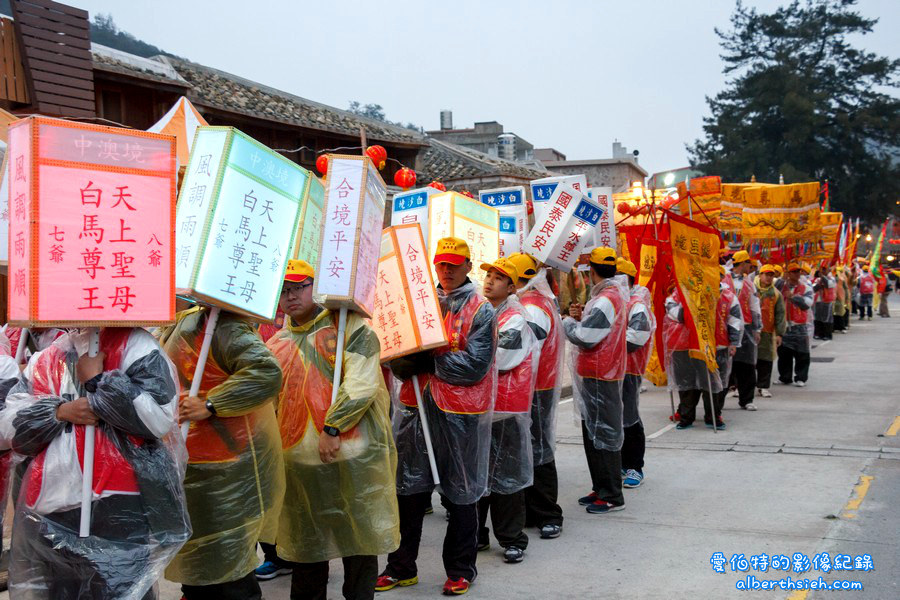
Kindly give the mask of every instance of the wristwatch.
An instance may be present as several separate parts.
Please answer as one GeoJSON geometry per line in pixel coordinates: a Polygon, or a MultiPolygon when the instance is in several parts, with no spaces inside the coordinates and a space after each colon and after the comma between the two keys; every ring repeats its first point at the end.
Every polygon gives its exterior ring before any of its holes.
{"type": "Polygon", "coordinates": [[[338,437],[340,434],[340,430],[334,427],[327,425],[323,427],[323,432],[333,437],[338,437]]]}
{"type": "Polygon", "coordinates": [[[211,401],[207,400],[205,403],[205,407],[212,415],[216,415],[218,413],[217,412],[214,406],[211,402],[211,401]]]}

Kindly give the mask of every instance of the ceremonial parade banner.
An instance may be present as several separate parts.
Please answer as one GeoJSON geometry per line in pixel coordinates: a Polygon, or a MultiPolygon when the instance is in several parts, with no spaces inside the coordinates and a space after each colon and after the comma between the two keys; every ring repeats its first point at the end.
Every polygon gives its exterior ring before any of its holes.
{"type": "Polygon", "coordinates": [[[430,267],[424,239],[419,224],[391,226],[382,232],[381,255],[379,260],[372,325],[381,343],[380,360],[384,362],[412,353],[444,346],[448,341],[443,325],[442,315],[430,267]]]}
{"type": "Polygon", "coordinates": [[[0,211],[0,266],[5,267],[8,265],[8,257],[9,223],[10,219],[9,206],[9,154],[7,146],[7,150],[4,154],[2,162],[0,162],[0,201],[2,208],[0,211]]]}
{"type": "Polygon", "coordinates": [[[743,190],[743,198],[741,235],[745,244],[755,242],[765,244],[777,242],[781,244],[802,240],[809,241],[816,241],[819,235],[820,223],[819,186],[818,182],[750,187],[743,190]]]}
{"type": "Polygon", "coordinates": [[[820,239],[819,248],[815,258],[825,260],[830,260],[836,257],[836,251],[838,239],[840,233],[843,216],[842,212],[822,212],[820,215],[820,239]]]}
{"type": "Polygon", "coordinates": [[[524,251],[549,266],[567,272],[571,270],[581,253],[594,238],[594,230],[605,211],[579,191],[566,184],[558,184],[555,189],[542,216],[537,219],[534,227],[525,242],[524,251]]]}
{"type": "Polygon", "coordinates": [[[318,261],[319,242],[322,221],[324,198],[324,187],[321,181],[310,172],[307,184],[301,200],[300,226],[294,247],[292,258],[303,260],[312,265],[316,265],[318,261]]]}
{"type": "Polygon", "coordinates": [[[497,209],[499,213],[499,257],[505,257],[521,251],[528,232],[527,230],[528,218],[524,187],[503,188],[483,190],[479,191],[479,201],[486,205],[497,209]]]}
{"type": "Polygon", "coordinates": [[[175,167],[175,138],[166,135],[31,116],[10,126],[8,195],[10,223],[8,248],[9,264],[9,320],[12,325],[69,327],[88,326],[150,326],[170,324],[174,318],[173,237],[176,176],[175,167]]]}
{"type": "Polygon", "coordinates": [[[199,127],[193,144],[189,163],[179,196],[176,227],[176,286],[178,294],[197,302],[215,306],[265,322],[272,322],[275,317],[286,265],[294,249],[301,209],[301,198],[311,176],[308,171],[234,128],[228,127],[199,127]]]}
{"type": "Polygon", "coordinates": [[[693,215],[693,219],[706,225],[714,226],[718,223],[721,210],[722,194],[721,176],[702,176],[677,183],[676,187],[679,198],[678,209],[679,214],[683,216],[693,215]]]}
{"type": "Polygon", "coordinates": [[[717,372],[715,329],[715,309],[718,301],[720,280],[718,258],[720,239],[717,231],[687,218],[669,213],[668,217],[670,233],[671,253],[676,283],[684,302],[685,321],[690,331],[689,354],[694,358],[705,361],[710,372],[717,372]]]}
{"type": "Polygon", "coordinates": [[[542,213],[549,203],[557,187],[561,183],[566,184],[582,193],[586,193],[588,187],[585,175],[571,175],[569,176],[557,176],[538,179],[530,182],[532,201],[534,212],[535,222],[540,220],[542,213]]]}
{"type": "Polygon", "coordinates": [[[323,211],[323,218],[313,295],[316,302],[332,310],[346,308],[370,317],[374,309],[376,276],[380,254],[382,229],[386,197],[386,185],[368,156],[328,155],[327,178],[323,211]]]}
{"type": "Polygon", "coordinates": [[[399,193],[394,196],[392,202],[391,225],[411,224],[418,223],[421,227],[426,245],[428,244],[428,229],[429,198],[441,192],[435,188],[428,186],[427,187],[415,189],[399,193]]]}
{"type": "Polygon", "coordinates": [[[470,277],[482,285],[486,272],[477,267],[483,263],[494,263],[499,257],[499,214],[498,210],[456,192],[443,192],[429,198],[428,237],[429,256],[434,257],[438,241],[445,237],[457,237],[467,242],[473,267],[470,277]]]}
{"type": "Polygon", "coordinates": [[[594,236],[593,243],[594,247],[608,247],[618,251],[618,246],[616,234],[615,216],[613,196],[611,187],[588,188],[588,198],[604,211],[594,230],[594,236]]]}
{"type": "Polygon", "coordinates": [[[740,234],[742,226],[742,215],[744,203],[743,196],[744,190],[753,187],[760,186],[756,183],[738,183],[734,184],[722,184],[720,207],[720,212],[718,222],[718,227],[723,233],[740,234]]]}

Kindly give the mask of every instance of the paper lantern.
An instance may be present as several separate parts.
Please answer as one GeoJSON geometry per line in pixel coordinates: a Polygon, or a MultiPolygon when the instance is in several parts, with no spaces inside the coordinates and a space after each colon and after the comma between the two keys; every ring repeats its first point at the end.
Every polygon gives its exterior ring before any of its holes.
{"type": "Polygon", "coordinates": [[[316,162],[316,168],[320,175],[325,176],[327,173],[327,166],[328,158],[326,154],[322,154],[317,157],[316,162]]]}
{"type": "Polygon", "coordinates": [[[387,158],[387,153],[384,147],[379,145],[368,146],[366,150],[366,154],[373,162],[373,163],[379,171],[385,167],[387,158]]]}
{"type": "Polygon", "coordinates": [[[615,214],[613,207],[613,196],[611,187],[588,188],[588,198],[603,210],[603,214],[594,229],[594,235],[593,242],[588,246],[597,247],[609,247],[617,251],[618,247],[616,235],[615,214]]]}
{"type": "Polygon", "coordinates": [[[474,199],[474,195],[469,191],[468,190],[464,190],[460,193],[463,195],[467,197],[472,198],[474,199]]]}
{"type": "Polygon", "coordinates": [[[317,264],[318,260],[319,239],[321,231],[322,215],[324,199],[324,186],[318,178],[310,175],[307,186],[303,193],[301,201],[300,224],[291,258],[304,260],[311,265],[317,264]]]}
{"type": "Polygon", "coordinates": [[[176,229],[176,287],[179,294],[196,302],[215,306],[262,321],[271,322],[275,317],[287,261],[294,249],[301,209],[301,201],[311,173],[233,127],[201,127],[198,131],[185,178],[179,194],[176,229]]]}
{"type": "Polygon", "coordinates": [[[428,202],[430,197],[441,192],[431,187],[425,187],[399,193],[395,195],[392,202],[391,226],[418,223],[422,230],[426,245],[428,241],[428,202]]]}
{"type": "Polygon", "coordinates": [[[391,226],[382,232],[381,255],[379,260],[372,325],[381,342],[380,358],[382,362],[419,351],[445,346],[448,342],[443,326],[442,315],[432,276],[424,239],[419,224],[391,226]]]}
{"type": "Polygon", "coordinates": [[[174,320],[173,252],[176,146],[173,136],[31,116],[9,127],[9,321],[16,326],[148,326],[168,324],[174,320]]]}
{"type": "Polygon", "coordinates": [[[330,309],[348,308],[370,317],[374,308],[375,280],[380,253],[381,235],[387,189],[370,158],[361,156],[329,155],[328,171],[329,175],[325,190],[322,229],[313,295],[316,302],[330,309]]]}
{"type": "Polygon", "coordinates": [[[433,180],[428,186],[442,192],[446,191],[446,187],[444,184],[437,180],[433,180]]]}
{"type": "Polygon", "coordinates": [[[566,272],[570,271],[586,246],[593,241],[593,231],[605,211],[580,192],[567,184],[561,183],[555,189],[541,218],[537,219],[534,227],[525,242],[524,251],[543,263],[566,272]]]}
{"type": "Polygon", "coordinates": [[[498,210],[466,197],[456,192],[444,192],[429,197],[428,238],[429,256],[433,258],[438,240],[444,237],[457,237],[467,242],[473,267],[470,277],[479,283],[483,283],[486,272],[478,268],[482,262],[493,263],[499,258],[499,214],[498,210]]]}
{"type": "Polygon", "coordinates": [[[525,191],[524,186],[483,190],[479,192],[479,202],[497,209],[499,213],[499,256],[504,257],[521,251],[527,234],[527,207],[525,201],[525,191]]]}
{"type": "Polygon", "coordinates": [[[585,193],[587,189],[587,181],[585,175],[571,175],[569,176],[557,176],[538,179],[530,182],[533,209],[536,221],[541,218],[541,214],[555,191],[558,184],[563,183],[567,184],[580,192],[585,193]]]}
{"type": "Polygon", "coordinates": [[[394,174],[394,184],[405,190],[412,188],[416,182],[416,175],[414,171],[406,167],[403,167],[394,174]]]}

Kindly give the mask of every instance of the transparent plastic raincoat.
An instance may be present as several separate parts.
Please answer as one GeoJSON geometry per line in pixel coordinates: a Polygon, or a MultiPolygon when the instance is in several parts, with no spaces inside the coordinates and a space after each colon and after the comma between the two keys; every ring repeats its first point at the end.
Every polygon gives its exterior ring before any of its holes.
{"type": "Polygon", "coordinates": [[[531,434],[531,408],[538,356],[534,351],[536,346],[535,337],[527,321],[524,309],[516,296],[511,296],[495,309],[499,332],[496,360],[498,371],[498,384],[493,416],[489,475],[491,492],[502,494],[511,494],[531,485],[534,473],[531,434]]]}
{"type": "Polygon", "coordinates": [[[531,435],[535,467],[554,461],[555,452],[555,436],[557,409],[561,392],[564,355],[564,334],[557,303],[546,277],[546,269],[541,269],[535,277],[530,280],[528,284],[518,291],[519,299],[525,310],[528,323],[535,335],[537,363],[535,387],[531,415],[531,435]]]}
{"type": "MultiPolygon", "coordinates": [[[[191,424],[187,440],[189,459],[184,486],[194,534],[166,570],[166,579],[190,585],[199,586],[230,582],[246,576],[258,565],[256,546],[258,541],[274,543],[278,516],[284,492],[284,475],[280,438],[273,405],[281,386],[281,369],[250,321],[223,311],[217,323],[199,395],[212,403],[218,414],[191,424]]],[[[176,325],[161,331],[161,343],[177,367],[184,394],[190,387],[209,311],[196,307],[178,314],[176,325]]]]}
{"type": "Polygon", "coordinates": [[[751,364],[757,363],[758,344],[755,339],[754,334],[762,329],[762,320],[760,302],[756,289],[751,276],[744,276],[732,275],[734,289],[740,304],[745,326],[741,345],[733,357],[733,361],[751,364]]]}
{"type": "Polygon", "coordinates": [[[87,331],[69,333],[32,357],[18,384],[10,392],[0,416],[0,436],[18,454],[31,460],[21,482],[15,517],[10,566],[10,597],[22,599],[138,599],[155,596],[152,589],[163,569],[191,534],[182,485],[186,455],[176,420],[178,386],[174,368],[151,335],[140,328],[105,328],[100,331],[100,350],[106,354],[103,373],[81,386],[75,375],[75,364],[88,348],[87,331]],[[90,537],[79,538],[82,467],[86,427],[57,420],[56,411],[62,403],[84,396],[100,422],[96,428],[90,537]]]}
{"type": "Polygon", "coordinates": [[[628,428],[640,421],[639,408],[639,399],[641,379],[649,361],[653,336],[656,329],[656,321],[651,308],[651,295],[646,287],[636,284],[631,287],[630,296],[626,305],[627,316],[625,384],[623,388],[623,425],[628,428]]]}
{"type": "Polygon", "coordinates": [[[720,296],[716,306],[716,326],[715,330],[716,344],[716,357],[720,382],[728,382],[730,375],[732,363],[732,357],[728,349],[730,345],[736,348],[740,347],[742,341],[744,325],[740,305],[729,282],[723,279],[720,284],[720,296]]]}
{"type": "Polygon", "coordinates": [[[394,407],[393,424],[398,453],[397,494],[406,495],[430,491],[434,487],[411,378],[417,374],[423,397],[423,404],[430,428],[437,466],[441,481],[438,491],[455,504],[467,505],[477,502],[487,491],[493,407],[497,388],[497,372],[495,356],[498,341],[497,322],[493,308],[476,290],[472,281],[448,293],[438,286],[438,294],[450,343],[447,347],[396,359],[390,362],[391,372],[399,381],[394,407]]]}
{"type": "Polygon", "coordinates": [[[677,287],[665,300],[665,316],[663,324],[663,338],[668,386],[669,390],[678,391],[700,390],[717,393],[723,390],[719,372],[710,373],[704,360],[690,356],[690,331],[685,319],[685,309],[677,287]]]}
{"type": "MultiPolygon", "coordinates": [[[[5,408],[5,400],[8,393],[19,380],[20,371],[14,357],[15,352],[12,348],[10,341],[4,333],[0,332],[0,412],[5,408]]],[[[10,450],[9,444],[0,439],[0,505],[6,508],[13,460],[13,454],[10,450]]],[[[2,540],[4,528],[5,510],[0,513],[0,540],[2,540]]]]}
{"type": "Polygon", "coordinates": [[[573,391],[576,419],[583,421],[595,448],[602,450],[620,451],[624,438],[623,423],[623,404],[621,396],[626,359],[626,337],[627,321],[625,308],[629,294],[624,276],[616,276],[593,286],[590,299],[584,307],[580,323],[571,317],[563,319],[563,325],[567,339],[573,346],[573,391]]]}
{"type": "Polygon", "coordinates": [[[808,328],[814,319],[810,309],[812,308],[814,295],[812,286],[800,280],[795,286],[787,281],[781,290],[785,301],[787,327],[783,336],[782,345],[797,352],[804,353],[810,353],[810,338],[808,334],[808,328]]]}
{"type": "Polygon", "coordinates": [[[278,554],[281,559],[305,563],[320,562],[340,557],[387,554],[399,546],[399,527],[395,475],[397,461],[389,414],[390,401],[379,365],[380,346],[376,335],[357,313],[349,312],[346,327],[342,377],[336,402],[331,404],[337,332],[334,313],[324,309],[307,323],[296,325],[290,322],[267,343],[282,368],[283,382],[277,406],[277,416],[282,439],[287,486],[278,529],[278,554]],[[341,447],[335,462],[323,464],[318,451],[319,438],[325,424],[341,431],[341,447]]]}

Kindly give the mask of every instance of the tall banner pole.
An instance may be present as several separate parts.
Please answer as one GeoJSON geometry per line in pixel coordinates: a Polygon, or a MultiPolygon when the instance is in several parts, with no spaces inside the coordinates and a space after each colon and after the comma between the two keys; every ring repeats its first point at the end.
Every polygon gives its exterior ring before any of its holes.
{"type": "MultiPolygon", "coordinates": [[[[91,506],[93,491],[93,476],[95,445],[95,426],[89,424],[85,429],[82,488],[79,537],[84,538],[90,536],[91,506]]],[[[95,357],[99,352],[100,341],[98,328],[91,328],[89,334],[89,340],[88,357],[95,357]]]]}
{"type": "Polygon", "coordinates": [[[437,468],[432,442],[429,425],[426,417],[420,385],[417,375],[413,375],[412,379],[418,410],[423,431],[423,435],[425,442],[434,483],[436,485],[440,485],[440,479],[437,468]]]}
{"type": "MultiPolygon", "coordinates": [[[[207,322],[204,332],[204,336],[191,384],[189,395],[193,398],[199,394],[201,383],[211,346],[211,343],[220,313],[220,307],[212,307],[207,322]]],[[[181,427],[182,436],[185,440],[189,434],[190,422],[184,422],[181,427]]]]}

